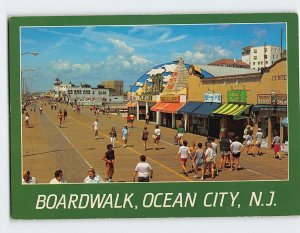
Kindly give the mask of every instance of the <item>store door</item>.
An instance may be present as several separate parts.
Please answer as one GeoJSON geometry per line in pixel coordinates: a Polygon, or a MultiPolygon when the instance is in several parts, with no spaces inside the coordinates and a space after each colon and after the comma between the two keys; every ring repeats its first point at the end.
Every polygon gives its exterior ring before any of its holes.
{"type": "Polygon", "coordinates": [[[220,125],[220,119],[218,118],[208,118],[208,135],[213,137],[217,138],[219,137],[220,125]]]}

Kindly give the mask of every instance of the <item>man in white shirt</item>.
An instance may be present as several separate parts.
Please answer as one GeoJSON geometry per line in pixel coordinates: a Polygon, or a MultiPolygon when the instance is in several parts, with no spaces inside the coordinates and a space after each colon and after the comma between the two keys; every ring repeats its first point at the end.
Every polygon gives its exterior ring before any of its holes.
{"type": "Polygon", "coordinates": [[[239,164],[239,160],[241,153],[242,152],[244,148],[243,143],[242,145],[239,141],[239,137],[237,137],[239,136],[235,137],[235,141],[231,144],[230,148],[232,153],[231,166],[231,170],[233,170],[233,163],[236,159],[236,164],[235,162],[236,167],[236,171],[238,171],[239,164]]]}
{"type": "Polygon", "coordinates": [[[54,177],[50,182],[50,184],[59,184],[68,183],[64,180],[63,176],[63,174],[62,170],[58,170],[54,173],[54,177]]]}
{"type": "Polygon", "coordinates": [[[145,155],[141,155],[140,157],[140,161],[142,161],[138,163],[135,169],[133,178],[133,182],[135,182],[136,175],[138,178],[138,182],[149,182],[153,177],[153,170],[150,164],[146,162],[146,157],[145,155]]]}
{"type": "Polygon", "coordinates": [[[23,173],[22,184],[35,184],[37,183],[36,178],[31,176],[30,173],[30,171],[24,171],[23,173]]]}
{"type": "Polygon", "coordinates": [[[181,145],[179,149],[179,150],[175,158],[176,159],[177,159],[179,155],[180,157],[180,162],[183,172],[184,175],[187,176],[188,176],[187,167],[186,169],[186,164],[188,156],[192,156],[191,155],[190,149],[187,147],[187,143],[188,144],[186,140],[185,141],[184,139],[182,147],[181,145]]]}
{"type": "Polygon", "coordinates": [[[100,177],[95,171],[92,167],[88,172],[88,176],[84,179],[84,183],[99,183],[101,182],[101,178],[100,177]]]}
{"type": "Polygon", "coordinates": [[[98,118],[96,118],[92,125],[93,131],[94,129],[95,140],[99,139],[98,138],[98,134],[99,126],[98,118]]]}

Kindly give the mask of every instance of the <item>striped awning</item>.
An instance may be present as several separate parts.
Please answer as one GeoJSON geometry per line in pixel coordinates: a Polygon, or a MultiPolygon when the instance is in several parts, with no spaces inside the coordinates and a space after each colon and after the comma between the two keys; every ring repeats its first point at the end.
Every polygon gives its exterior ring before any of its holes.
{"type": "Polygon", "coordinates": [[[238,104],[230,103],[226,103],[222,105],[212,113],[216,114],[220,114],[227,115],[237,116],[242,114],[248,109],[252,106],[251,105],[245,104],[238,104]]]}

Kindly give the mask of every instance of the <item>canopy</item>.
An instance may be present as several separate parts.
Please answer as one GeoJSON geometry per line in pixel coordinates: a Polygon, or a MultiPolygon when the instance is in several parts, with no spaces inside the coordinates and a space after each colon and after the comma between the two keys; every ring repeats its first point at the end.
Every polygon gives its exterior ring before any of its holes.
{"type": "Polygon", "coordinates": [[[134,103],[130,102],[125,105],[129,108],[136,107],[137,103],[136,102],[134,103]]]}
{"type": "Polygon", "coordinates": [[[222,105],[212,113],[216,114],[220,114],[227,115],[237,116],[242,114],[248,109],[252,106],[251,105],[245,104],[238,104],[230,103],[226,103],[222,105]]]}
{"type": "Polygon", "coordinates": [[[287,106],[283,105],[255,105],[252,107],[252,111],[254,112],[265,111],[271,111],[286,112],[287,110],[287,106]]]}
{"type": "Polygon", "coordinates": [[[174,103],[158,102],[158,103],[154,105],[151,109],[153,111],[157,111],[167,113],[177,113],[179,109],[183,107],[185,103],[182,102],[174,103]]]}
{"type": "Polygon", "coordinates": [[[185,104],[179,111],[181,113],[191,113],[201,106],[204,103],[202,102],[189,102],[185,104]]]}
{"type": "Polygon", "coordinates": [[[207,103],[204,103],[191,114],[195,115],[199,115],[202,116],[207,117],[221,105],[220,103],[211,103],[205,102],[207,103]]]}

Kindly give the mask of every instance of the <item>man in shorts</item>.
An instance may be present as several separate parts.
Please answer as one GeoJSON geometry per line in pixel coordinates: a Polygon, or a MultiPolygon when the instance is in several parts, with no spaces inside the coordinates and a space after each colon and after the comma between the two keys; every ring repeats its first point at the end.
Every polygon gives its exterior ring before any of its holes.
{"type": "Polygon", "coordinates": [[[114,173],[114,169],[115,157],[114,153],[113,146],[112,144],[108,144],[107,147],[107,152],[105,152],[103,159],[106,163],[105,165],[106,167],[106,179],[104,179],[108,182],[112,182],[112,177],[114,173]]]}
{"type": "Polygon", "coordinates": [[[129,130],[126,124],[125,124],[123,129],[122,130],[121,135],[122,133],[122,138],[124,142],[123,148],[124,147],[125,148],[127,144],[129,132],[129,130]]]}
{"type": "Polygon", "coordinates": [[[184,139],[182,147],[181,145],[179,149],[179,150],[175,158],[176,159],[177,159],[179,155],[180,157],[180,162],[182,169],[184,175],[187,176],[188,176],[188,174],[186,165],[187,159],[187,158],[192,155],[191,154],[190,150],[187,146],[187,144],[188,144],[186,140],[185,141],[184,139]]]}
{"type": "Polygon", "coordinates": [[[145,155],[141,155],[140,157],[140,161],[142,161],[138,163],[135,169],[133,178],[133,182],[135,182],[136,175],[138,178],[138,182],[149,182],[151,178],[152,180],[153,174],[153,170],[149,163],[146,162],[146,157],[145,155]]]}
{"type": "Polygon", "coordinates": [[[95,140],[99,139],[98,138],[99,124],[98,119],[96,118],[92,125],[92,128],[94,132],[95,140]]]}
{"type": "Polygon", "coordinates": [[[264,137],[263,133],[260,131],[262,131],[261,128],[258,128],[258,131],[255,136],[256,141],[255,143],[255,147],[258,153],[256,154],[260,156],[262,155],[261,147],[262,141],[262,140],[264,137]]]}
{"type": "Polygon", "coordinates": [[[220,151],[221,155],[220,164],[220,170],[224,169],[226,161],[227,160],[229,161],[229,165],[231,163],[230,160],[230,145],[231,143],[226,133],[225,133],[221,139],[220,142],[220,151]]]}
{"type": "Polygon", "coordinates": [[[236,171],[238,171],[239,167],[239,160],[241,153],[244,149],[244,148],[243,144],[239,142],[239,138],[240,137],[236,136],[234,141],[231,145],[230,147],[232,155],[231,164],[231,170],[233,170],[233,165],[234,161],[236,161],[235,166],[236,164],[236,171]]]}

